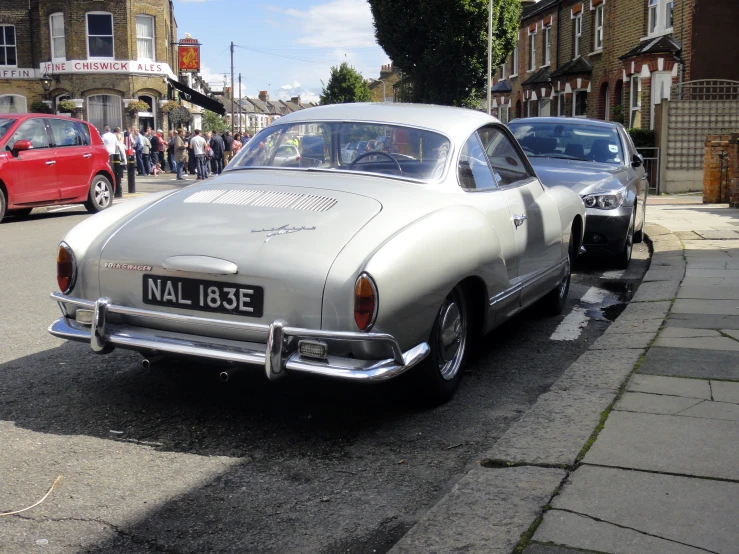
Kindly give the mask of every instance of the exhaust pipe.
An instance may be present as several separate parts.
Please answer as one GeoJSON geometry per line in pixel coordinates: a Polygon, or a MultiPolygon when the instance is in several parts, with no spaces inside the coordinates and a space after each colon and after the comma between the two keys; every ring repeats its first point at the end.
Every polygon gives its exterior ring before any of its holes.
{"type": "Polygon", "coordinates": [[[243,367],[234,367],[234,368],[221,372],[219,376],[220,381],[224,383],[228,382],[230,380],[244,369],[243,367]]]}
{"type": "Polygon", "coordinates": [[[160,356],[155,356],[151,358],[146,358],[142,360],[141,364],[143,368],[148,369],[150,368],[161,361],[165,359],[165,356],[159,355],[160,356]]]}

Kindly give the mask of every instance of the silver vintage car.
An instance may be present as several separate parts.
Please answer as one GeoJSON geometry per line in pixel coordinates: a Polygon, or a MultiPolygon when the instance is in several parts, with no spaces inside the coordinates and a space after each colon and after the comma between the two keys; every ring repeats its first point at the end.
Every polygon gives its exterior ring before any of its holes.
{"type": "Polygon", "coordinates": [[[571,264],[583,241],[585,210],[579,195],[564,187],[544,188],[512,134],[493,117],[463,109],[422,105],[348,104],[307,109],[281,118],[249,141],[219,177],[184,188],[130,200],[82,222],[69,232],[58,249],[58,281],[61,292],[51,294],[63,313],[48,330],[57,337],[88,343],[101,355],[118,348],[138,350],[147,358],[177,356],[226,364],[223,376],[241,366],[260,366],[272,380],[294,372],[364,382],[384,381],[411,370],[419,392],[431,403],[445,402],[458,386],[471,340],[484,334],[538,300],[553,314],[562,310],[569,288],[571,264]],[[355,157],[342,156],[342,145],[381,138],[383,151],[367,151],[355,157]],[[276,166],[275,158],[285,144],[296,146],[301,157],[295,167],[276,166]]]}

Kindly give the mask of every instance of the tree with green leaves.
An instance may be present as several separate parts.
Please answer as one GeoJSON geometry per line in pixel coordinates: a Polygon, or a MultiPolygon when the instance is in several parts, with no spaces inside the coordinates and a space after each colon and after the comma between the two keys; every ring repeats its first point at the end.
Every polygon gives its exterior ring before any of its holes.
{"type": "Polygon", "coordinates": [[[226,131],[228,126],[227,126],[225,118],[209,110],[204,110],[202,117],[202,131],[206,132],[211,131],[217,133],[222,133],[226,131]]]}
{"type": "MultiPolygon", "coordinates": [[[[488,17],[490,0],[368,0],[373,14],[376,40],[403,74],[403,101],[463,106],[475,105],[485,95],[488,47],[488,17]]],[[[514,47],[517,39],[521,13],[520,0],[493,0],[493,33],[492,66],[498,67],[514,47]]]]}
{"type": "Polygon", "coordinates": [[[320,99],[320,104],[336,104],[341,103],[364,102],[370,101],[370,91],[367,83],[360,73],[350,66],[346,62],[342,62],[338,67],[332,66],[330,77],[327,84],[323,87],[320,99]]]}

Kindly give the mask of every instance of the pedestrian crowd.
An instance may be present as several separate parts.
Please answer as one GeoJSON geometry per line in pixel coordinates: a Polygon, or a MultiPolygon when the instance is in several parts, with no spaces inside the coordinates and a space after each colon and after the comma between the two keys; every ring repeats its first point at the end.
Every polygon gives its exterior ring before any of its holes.
{"type": "MultiPolygon", "coordinates": [[[[138,128],[131,128],[124,133],[123,148],[133,152],[138,176],[155,175],[162,173],[176,173],[178,181],[190,175],[196,175],[198,179],[205,179],[211,176],[220,174],[230,160],[251,137],[248,133],[243,135],[238,132],[232,135],[230,131],[220,134],[209,131],[203,132],[197,128],[191,132],[181,128],[176,131],[169,131],[168,137],[164,137],[162,130],[147,129],[142,133],[138,128]]],[[[110,130],[106,127],[106,133],[110,130]]]]}

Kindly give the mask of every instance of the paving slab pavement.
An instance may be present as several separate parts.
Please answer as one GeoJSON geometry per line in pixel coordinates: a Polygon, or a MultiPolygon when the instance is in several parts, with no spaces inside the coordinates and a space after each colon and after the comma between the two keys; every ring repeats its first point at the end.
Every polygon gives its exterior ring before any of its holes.
{"type": "Polygon", "coordinates": [[[552,500],[553,514],[546,513],[547,525],[540,526],[534,535],[534,540],[605,552],[643,553],[693,551],[677,549],[685,546],[704,551],[729,554],[737,552],[736,531],[736,516],[739,484],[721,481],[600,467],[583,466],[569,477],[560,494],[552,500]],[[649,537],[671,542],[666,549],[659,548],[659,544],[646,544],[649,537]],[[591,523],[595,518],[618,529],[604,527],[592,528],[591,523]],[[560,511],[586,516],[578,519],[560,517],[560,511]],[[618,538],[634,543],[634,548],[623,550],[618,538]]]}
{"type": "Polygon", "coordinates": [[[653,346],[648,352],[643,362],[639,368],[639,373],[647,374],[715,379],[739,380],[739,352],[690,348],[672,348],[653,346]]]}

